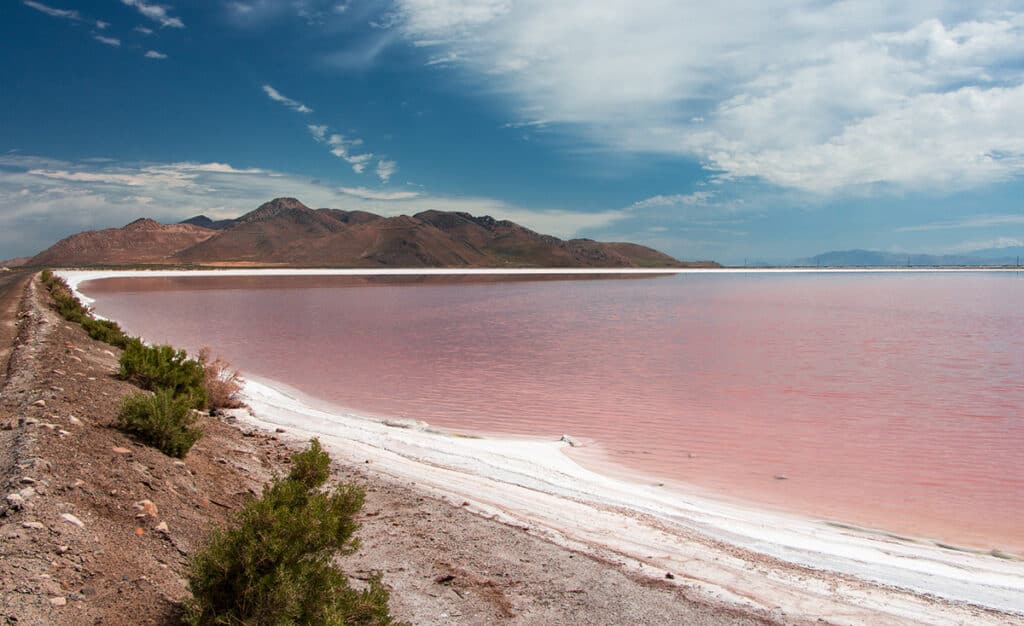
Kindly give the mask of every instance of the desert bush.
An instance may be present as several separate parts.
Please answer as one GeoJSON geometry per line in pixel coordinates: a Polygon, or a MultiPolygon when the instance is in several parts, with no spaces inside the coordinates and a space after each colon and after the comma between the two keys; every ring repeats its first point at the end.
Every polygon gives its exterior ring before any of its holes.
{"type": "Polygon", "coordinates": [[[207,403],[204,368],[200,362],[189,358],[184,350],[179,350],[167,345],[146,346],[139,338],[131,338],[126,341],[124,350],[120,358],[119,378],[132,382],[145,389],[151,390],[164,389],[170,390],[174,395],[187,398],[193,408],[204,408],[207,403]]]}
{"type": "Polygon", "coordinates": [[[55,310],[63,317],[69,321],[82,325],[91,338],[102,341],[123,349],[127,343],[128,338],[116,322],[96,319],[90,310],[80,302],[63,279],[54,275],[50,270],[44,270],[39,277],[50,293],[55,310]]]}
{"type": "Polygon", "coordinates": [[[219,357],[212,359],[210,347],[203,347],[199,352],[197,359],[202,365],[204,369],[204,378],[208,399],[208,405],[210,409],[230,408],[238,408],[245,405],[236,397],[241,390],[242,379],[239,371],[231,367],[229,363],[219,357]]]}
{"type": "Polygon", "coordinates": [[[388,610],[388,593],[378,576],[371,578],[365,591],[351,588],[345,575],[331,563],[336,555],[352,553],[359,546],[354,534],[359,525],[352,519],[363,505],[364,491],[356,485],[340,484],[328,492],[321,489],[329,476],[330,458],[315,438],[306,450],[292,456],[292,469],[286,477],[276,478],[264,488],[261,497],[249,501],[228,527],[215,531],[205,548],[190,558],[188,581],[193,597],[186,607],[186,622],[197,625],[220,624],[286,625],[301,624],[360,625],[385,625],[393,623],[388,610]]]}
{"type": "Polygon", "coordinates": [[[171,389],[158,389],[154,394],[135,393],[123,399],[118,414],[118,424],[119,428],[133,435],[146,444],[157,448],[169,456],[183,458],[195,442],[201,437],[202,431],[197,428],[192,428],[197,419],[188,397],[175,395],[171,389]]]}

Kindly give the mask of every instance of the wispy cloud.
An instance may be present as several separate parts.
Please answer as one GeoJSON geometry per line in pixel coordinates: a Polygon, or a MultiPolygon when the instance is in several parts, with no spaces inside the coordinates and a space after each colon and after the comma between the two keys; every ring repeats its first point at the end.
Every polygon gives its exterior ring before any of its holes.
{"type": "Polygon", "coordinates": [[[149,50],[144,54],[145,58],[162,60],[163,59],[167,59],[168,55],[155,50],[149,50]]]}
{"type": "Polygon", "coordinates": [[[53,17],[77,21],[81,21],[81,14],[76,10],[58,9],[33,0],[24,0],[23,4],[29,7],[53,17]]]}
{"type": "Polygon", "coordinates": [[[280,103],[297,112],[306,114],[314,112],[313,110],[307,106],[297,101],[287,97],[282,94],[269,84],[264,84],[262,87],[263,91],[273,100],[280,103]]]}
{"type": "Polygon", "coordinates": [[[419,197],[421,194],[417,192],[407,191],[389,191],[375,190],[364,187],[339,187],[337,190],[346,195],[352,196],[368,200],[381,200],[386,201],[409,200],[419,197]]]}
{"type": "Polygon", "coordinates": [[[148,27],[140,26],[136,26],[133,30],[144,35],[151,35],[154,31],[148,27]]]}
{"type": "Polygon", "coordinates": [[[113,37],[109,37],[98,34],[94,35],[94,39],[106,45],[114,47],[120,47],[121,43],[120,39],[113,37]]]}
{"type": "Polygon", "coordinates": [[[1007,214],[1003,215],[982,215],[959,220],[943,221],[911,226],[901,227],[894,229],[895,232],[919,232],[962,229],[967,228],[985,228],[994,226],[1013,225],[1024,225],[1024,214],[1007,214]]]}
{"type": "Polygon", "coordinates": [[[547,120],[553,127],[614,151],[676,155],[696,159],[706,166],[709,178],[724,181],[751,179],[818,194],[967,189],[1024,176],[1024,127],[1017,120],[1024,104],[1024,14],[1018,5],[996,2],[958,3],[915,0],[895,5],[879,0],[848,2],[726,0],[698,5],[670,0],[593,0],[582,4],[537,0],[398,0],[399,31],[424,50],[424,63],[441,59],[508,103],[515,118],[547,120]]]}
{"type": "Polygon", "coordinates": [[[705,205],[714,197],[715,193],[711,191],[697,191],[689,194],[656,195],[634,203],[630,208],[639,209],[644,209],[654,207],[665,207],[694,206],[705,205]]]}
{"type": "Polygon", "coordinates": [[[385,183],[389,182],[391,177],[397,172],[398,168],[396,161],[383,159],[378,161],[376,169],[376,173],[380,180],[385,183]]]}
{"type": "Polygon", "coordinates": [[[355,173],[362,174],[374,156],[373,153],[362,153],[354,150],[363,145],[363,140],[358,138],[349,138],[337,133],[329,133],[329,127],[325,125],[307,125],[309,132],[316,141],[328,145],[332,154],[350,164],[355,173]]]}
{"type": "Polygon", "coordinates": [[[96,28],[100,30],[104,30],[110,26],[110,23],[102,20],[97,20],[95,23],[96,28]]]}
{"type": "Polygon", "coordinates": [[[151,20],[160,23],[162,27],[177,28],[184,28],[184,24],[180,18],[170,16],[168,12],[169,8],[162,5],[148,3],[143,0],[121,0],[123,4],[137,9],[142,15],[151,20]]]}

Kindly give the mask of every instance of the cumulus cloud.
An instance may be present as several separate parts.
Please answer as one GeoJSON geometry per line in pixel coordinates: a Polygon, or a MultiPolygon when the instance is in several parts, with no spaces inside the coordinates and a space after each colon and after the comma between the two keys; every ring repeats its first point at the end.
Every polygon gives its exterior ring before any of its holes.
{"type": "Polygon", "coordinates": [[[153,50],[149,50],[144,54],[145,58],[161,60],[163,59],[167,59],[168,55],[165,54],[158,51],[153,50]]]}
{"type": "Polygon", "coordinates": [[[32,254],[48,246],[60,238],[81,230],[119,226],[145,215],[169,223],[202,213],[218,219],[236,217],[268,200],[285,194],[297,197],[308,205],[365,210],[389,216],[411,214],[432,208],[486,214],[515,221],[537,231],[568,237],[588,228],[605,225],[625,217],[626,211],[608,211],[593,213],[524,208],[488,198],[444,196],[408,191],[387,191],[356,187],[338,187],[299,175],[253,168],[238,168],[225,163],[136,163],[83,161],[73,162],[28,155],[0,155],[0,245],[10,256],[32,254]]]}
{"type": "Polygon", "coordinates": [[[264,84],[262,87],[263,91],[273,100],[280,103],[297,112],[306,114],[314,112],[313,110],[305,105],[297,101],[287,97],[282,94],[269,84],[264,84]]]}
{"type": "Polygon", "coordinates": [[[376,173],[380,180],[385,183],[389,182],[391,177],[397,172],[398,167],[395,161],[382,159],[377,162],[376,173]]]}
{"type": "Polygon", "coordinates": [[[538,119],[612,150],[685,156],[701,160],[712,176],[727,180],[750,178],[819,195],[859,189],[967,189],[1024,175],[1024,127],[1017,120],[1024,80],[1024,14],[1017,5],[996,0],[966,4],[937,0],[840,2],[727,0],[701,4],[662,0],[594,0],[584,3],[561,3],[538,0],[398,0],[398,29],[425,52],[424,63],[440,60],[511,103],[513,123],[538,119]]]}
{"type": "Polygon", "coordinates": [[[163,27],[176,28],[184,28],[184,23],[179,18],[170,16],[167,7],[161,5],[148,3],[143,0],[121,0],[123,4],[137,9],[142,15],[151,20],[157,22],[163,27]]]}

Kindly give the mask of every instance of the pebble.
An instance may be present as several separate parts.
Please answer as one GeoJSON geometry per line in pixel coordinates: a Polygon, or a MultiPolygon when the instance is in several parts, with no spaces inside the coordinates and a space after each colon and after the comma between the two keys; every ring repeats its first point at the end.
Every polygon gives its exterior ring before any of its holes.
{"type": "Polygon", "coordinates": [[[41,407],[45,407],[46,403],[44,399],[40,399],[32,403],[32,406],[41,407]]]}
{"type": "Polygon", "coordinates": [[[24,497],[17,493],[11,493],[6,496],[6,500],[9,506],[17,510],[21,509],[24,505],[25,501],[24,497]]]}
{"type": "Polygon", "coordinates": [[[110,450],[116,454],[130,454],[131,450],[130,449],[118,446],[114,446],[110,450]]]}
{"type": "Polygon", "coordinates": [[[44,530],[46,527],[41,522],[35,521],[22,522],[22,527],[26,529],[39,530],[44,530]]]}
{"type": "Polygon", "coordinates": [[[154,518],[158,517],[158,508],[155,503],[148,499],[144,499],[136,502],[133,505],[135,509],[143,512],[143,514],[148,515],[154,518]]]}
{"type": "Polygon", "coordinates": [[[36,483],[37,482],[33,479],[29,477],[21,477],[19,480],[21,484],[28,485],[32,485],[36,483]]]}
{"type": "Polygon", "coordinates": [[[167,535],[169,534],[169,529],[167,523],[164,521],[162,521],[154,527],[154,531],[155,530],[164,534],[167,535]]]}
{"type": "Polygon", "coordinates": [[[79,528],[84,528],[85,524],[79,519],[71,513],[61,513],[61,519],[70,524],[75,526],[79,528]]]}
{"type": "Polygon", "coordinates": [[[32,497],[36,495],[36,491],[32,486],[26,487],[20,490],[18,493],[22,498],[27,499],[32,497]]]}
{"type": "Polygon", "coordinates": [[[52,597],[49,601],[52,606],[57,607],[65,606],[67,603],[67,599],[61,595],[56,597],[52,597]]]}
{"type": "Polygon", "coordinates": [[[76,425],[81,424],[81,420],[73,415],[68,417],[68,421],[72,422],[71,423],[76,425]]]}

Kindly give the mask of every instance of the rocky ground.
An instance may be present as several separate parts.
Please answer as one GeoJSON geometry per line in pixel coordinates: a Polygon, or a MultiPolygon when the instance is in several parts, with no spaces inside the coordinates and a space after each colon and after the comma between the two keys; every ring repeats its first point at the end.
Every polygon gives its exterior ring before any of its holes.
{"type": "MultiPolygon", "coordinates": [[[[4,373],[0,399],[0,624],[176,624],[182,601],[189,596],[184,576],[188,556],[201,546],[209,530],[222,522],[275,473],[283,473],[296,442],[286,443],[287,433],[255,431],[229,416],[203,418],[204,436],[182,462],[142,445],[112,427],[120,399],[136,389],[116,378],[118,350],[90,339],[79,327],[63,321],[48,308],[46,291],[27,273],[0,276],[0,373],[4,373]]],[[[694,601],[681,586],[635,579],[613,564],[562,548],[517,528],[478,515],[376,474],[358,458],[336,459],[336,477],[364,485],[368,495],[360,517],[362,548],[340,564],[357,582],[383,570],[395,617],[419,624],[644,624],[761,624],[768,619],[694,601]]]]}

